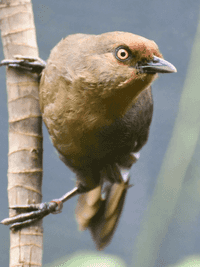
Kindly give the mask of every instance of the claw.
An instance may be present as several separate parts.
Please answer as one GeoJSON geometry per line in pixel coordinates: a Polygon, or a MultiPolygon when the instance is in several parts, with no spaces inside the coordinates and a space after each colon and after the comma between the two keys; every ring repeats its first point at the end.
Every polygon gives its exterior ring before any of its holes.
{"type": "Polygon", "coordinates": [[[13,223],[10,227],[10,229],[15,231],[25,227],[29,226],[40,219],[39,217],[39,219],[37,218],[33,219],[30,219],[23,222],[17,223],[13,223]]]}
{"type": "Polygon", "coordinates": [[[31,57],[19,55],[14,55],[14,59],[15,58],[19,60],[27,61],[32,62],[38,62],[42,64],[43,66],[44,64],[44,68],[46,66],[46,62],[40,58],[31,57]]]}
{"type": "Polygon", "coordinates": [[[2,60],[0,64],[0,66],[6,65],[10,67],[24,69],[30,71],[34,73],[36,73],[40,74],[42,71],[46,66],[46,62],[43,60],[39,58],[30,57],[26,56],[16,55],[13,57],[15,58],[14,60],[6,59],[2,60]]]}
{"type": "Polygon", "coordinates": [[[52,213],[57,212],[57,207],[60,204],[55,201],[50,201],[52,202],[48,202],[39,204],[35,204],[20,206],[14,206],[9,208],[14,209],[18,212],[26,211],[30,211],[32,212],[23,213],[15,216],[11,218],[7,218],[1,221],[1,224],[7,225],[12,224],[10,228],[11,229],[15,229],[15,230],[29,225],[36,221],[37,221],[43,218],[49,214],[52,213]]]}
{"type": "Polygon", "coordinates": [[[78,187],[75,187],[70,191],[61,197],[62,198],[51,200],[53,201],[38,204],[22,205],[17,205],[9,207],[10,209],[17,210],[15,211],[21,214],[15,216],[11,218],[7,218],[1,221],[0,223],[6,225],[7,225],[11,224],[10,229],[12,229],[17,230],[21,228],[26,227],[39,220],[51,213],[56,214],[61,212],[63,205],[64,202],[76,195],[80,193],[79,191],[80,191],[78,187]]]}
{"type": "Polygon", "coordinates": [[[9,209],[10,209],[17,210],[15,211],[22,213],[20,212],[33,211],[41,209],[41,204],[42,204],[44,203],[40,203],[38,204],[34,204],[24,205],[20,205],[10,206],[9,209]]]}

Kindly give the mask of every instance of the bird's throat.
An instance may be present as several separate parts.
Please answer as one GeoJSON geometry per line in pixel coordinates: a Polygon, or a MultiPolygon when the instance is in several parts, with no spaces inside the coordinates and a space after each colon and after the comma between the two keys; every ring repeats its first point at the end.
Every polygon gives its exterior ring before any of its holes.
{"type": "Polygon", "coordinates": [[[103,102],[106,112],[106,117],[109,119],[114,119],[119,117],[123,117],[125,113],[129,110],[136,101],[140,93],[148,87],[149,87],[152,82],[156,77],[156,75],[145,75],[145,77],[131,80],[130,78],[128,82],[123,84],[125,85],[120,88],[118,88],[114,91],[113,89],[113,94],[107,98],[104,99],[103,102]]]}

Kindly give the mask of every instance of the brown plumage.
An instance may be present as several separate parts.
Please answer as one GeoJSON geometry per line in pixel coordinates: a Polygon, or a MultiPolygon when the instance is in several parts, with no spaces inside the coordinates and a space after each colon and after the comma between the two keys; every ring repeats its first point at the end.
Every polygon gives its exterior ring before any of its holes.
{"type": "Polygon", "coordinates": [[[173,72],[175,71],[165,71],[153,66],[146,70],[146,66],[156,58],[163,59],[156,43],[131,33],[119,32],[112,32],[99,35],[76,34],[71,35],[60,41],[52,51],[48,60],[47,65],[42,74],[40,85],[40,103],[44,121],[46,125],[54,146],[57,150],[62,161],[76,173],[77,183],[83,194],[79,196],[76,212],[76,217],[81,230],[89,228],[99,250],[105,247],[111,239],[121,213],[126,193],[129,186],[129,177],[126,171],[123,175],[122,170],[127,171],[136,160],[134,153],[138,152],[147,141],[153,110],[153,105],[150,85],[157,76],[157,72],[173,72]]]}

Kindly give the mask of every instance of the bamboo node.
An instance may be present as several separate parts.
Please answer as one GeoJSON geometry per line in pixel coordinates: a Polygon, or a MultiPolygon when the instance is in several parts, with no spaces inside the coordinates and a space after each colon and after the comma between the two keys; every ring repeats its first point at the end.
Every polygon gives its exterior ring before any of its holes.
{"type": "Polygon", "coordinates": [[[11,186],[6,189],[9,191],[15,188],[19,187],[23,188],[32,192],[34,192],[40,195],[41,197],[42,195],[42,193],[38,190],[32,187],[27,186],[23,184],[24,185],[16,184],[18,185],[11,186]]]}

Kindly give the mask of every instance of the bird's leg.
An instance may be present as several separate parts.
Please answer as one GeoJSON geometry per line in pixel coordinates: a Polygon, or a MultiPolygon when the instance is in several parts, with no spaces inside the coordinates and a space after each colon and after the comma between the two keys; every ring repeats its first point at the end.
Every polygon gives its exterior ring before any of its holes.
{"type": "Polygon", "coordinates": [[[30,57],[18,55],[15,55],[14,58],[15,58],[14,60],[6,59],[2,60],[0,64],[0,66],[4,66],[5,65],[9,67],[17,68],[26,70],[27,71],[31,71],[29,72],[40,74],[42,71],[46,66],[46,62],[43,60],[39,58],[30,57]]]}
{"type": "Polygon", "coordinates": [[[51,200],[53,201],[43,203],[26,205],[17,205],[9,207],[11,209],[15,210],[21,214],[11,218],[7,218],[1,221],[1,224],[7,225],[11,224],[10,229],[17,230],[24,227],[31,225],[32,223],[41,219],[51,213],[56,214],[61,212],[63,205],[64,202],[76,195],[82,193],[82,191],[80,187],[74,187],[73,189],[61,197],[62,198],[51,200]]]}

